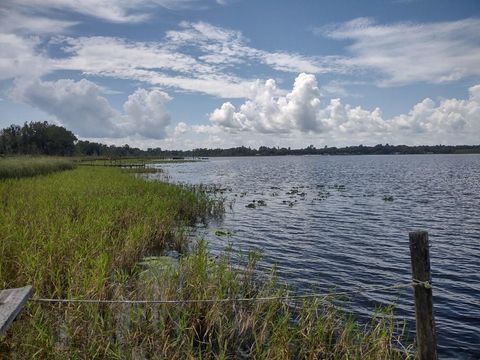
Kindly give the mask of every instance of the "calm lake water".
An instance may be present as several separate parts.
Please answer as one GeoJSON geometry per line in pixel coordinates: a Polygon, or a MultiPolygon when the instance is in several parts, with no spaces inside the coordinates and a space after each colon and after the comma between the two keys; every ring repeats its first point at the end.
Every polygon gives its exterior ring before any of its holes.
{"type": "MultiPolygon", "coordinates": [[[[352,290],[360,286],[388,285],[411,280],[408,232],[417,229],[428,230],[430,238],[435,310],[440,354],[442,358],[480,359],[480,155],[413,155],[409,156],[327,156],[214,158],[203,162],[163,165],[171,182],[212,184],[225,188],[227,214],[221,224],[212,224],[200,234],[209,241],[213,251],[221,251],[229,242],[244,250],[255,249],[263,251],[263,266],[277,265],[279,276],[300,292],[335,289],[339,291],[352,290]],[[227,229],[234,234],[228,237],[215,236],[215,228],[227,229]],[[266,205],[253,208],[245,207],[254,201],[263,200],[266,205]],[[385,197],[393,197],[393,201],[385,201],[385,197]],[[443,288],[454,293],[443,292],[439,288],[443,288]]],[[[412,289],[398,289],[353,296],[344,304],[345,308],[361,317],[370,315],[376,304],[396,304],[395,314],[409,321],[409,327],[415,327],[412,289]]]]}

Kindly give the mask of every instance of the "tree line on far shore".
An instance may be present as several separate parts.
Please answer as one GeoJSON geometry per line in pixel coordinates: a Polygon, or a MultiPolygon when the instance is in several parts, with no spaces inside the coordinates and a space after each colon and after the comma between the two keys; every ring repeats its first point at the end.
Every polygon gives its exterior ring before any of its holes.
{"type": "Polygon", "coordinates": [[[109,145],[77,139],[73,133],[63,127],[45,122],[29,122],[22,126],[12,125],[0,130],[0,155],[46,155],[69,156],[93,156],[114,158],[121,157],[205,157],[228,156],[246,156],[311,155],[379,155],[402,154],[455,154],[480,153],[480,145],[450,145],[416,146],[380,144],[373,146],[367,146],[329,147],[325,146],[318,148],[312,145],[299,149],[260,146],[258,149],[244,146],[224,149],[218,148],[214,149],[204,148],[189,150],[166,150],[159,148],[150,148],[144,150],[126,145],[121,146],[109,145]]]}

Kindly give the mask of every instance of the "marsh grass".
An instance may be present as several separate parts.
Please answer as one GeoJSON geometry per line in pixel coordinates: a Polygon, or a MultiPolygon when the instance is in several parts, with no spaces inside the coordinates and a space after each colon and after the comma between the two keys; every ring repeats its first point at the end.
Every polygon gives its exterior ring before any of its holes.
{"type": "MultiPolygon", "coordinates": [[[[172,249],[183,251],[186,247],[186,240],[181,228],[205,220],[214,208],[214,204],[200,193],[185,188],[158,182],[148,182],[114,168],[78,168],[72,171],[57,173],[39,177],[0,180],[0,289],[32,284],[37,296],[56,297],[109,298],[117,276],[126,277],[137,262],[150,252],[172,249]]],[[[57,330],[52,324],[50,312],[42,308],[32,307],[16,334],[2,343],[3,347],[19,347],[31,356],[38,350],[43,357],[50,357],[51,345],[57,330]]],[[[85,313],[94,323],[101,318],[102,312],[93,308],[85,313]]]]}
{"type": "MultiPolygon", "coordinates": [[[[197,223],[220,211],[218,203],[209,199],[202,189],[181,187],[142,179],[123,172],[119,168],[81,167],[71,171],[30,178],[0,180],[0,287],[16,287],[32,283],[36,297],[100,299],[148,299],[171,300],[244,298],[285,295],[287,289],[278,283],[274,273],[258,277],[257,254],[249,253],[240,259],[230,250],[215,258],[208,254],[206,242],[200,241],[187,253],[185,226],[197,223]],[[164,257],[154,258],[146,256],[171,249],[180,253],[178,259],[164,257]]],[[[330,303],[318,299],[295,304],[279,300],[244,302],[189,303],[153,305],[111,304],[47,304],[31,302],[4,338],[0,338],[0,358],[39,359],[215,359],[376,359],[409,358],[410,352],[396,345],[402,332],[390,313],[378,313],[367,326],[361,326],[330,303]]]]}
{"type": "Polygon", "coordinates": [[[58,171],[69,170],[75,168],[75,164],[70,158],[48,157],[15,156],[17,157],[0,157],[0,179],[28,177],[46,174],[58,171]]]}
{"type": "MultiPolygon", "coordinates": [[[[394,319],[390,309],[380,309],[368,324],[361,326],[351,317],[345,315],[330,302],[315,299],[296,303],[279,299],[273,300],[245,302],[190,303],[145,306],[140,310],[130,310],[130,327],[122,329],[126,337],[131,336],[119,352],[124,353],[131,351],[130,346],[139,340],[144,358],[189,359],[243,359],[402,359],[411,356],[409,351],[398,346],[404,331],[394,319]]],[[[244,298],[257,298],[287,295],[287,289],[278,282],[274,272],[261,279],[256,276],[258,255],[249,253],[244,267],[233,266],[232,252],[228,251],[215,259],[208,255],[206,243],[201,240],[191,252],[180,258],[178,263],[167,262],[139,272],[140,286],[135,288],[134,293],[140,298],[151,298],[169,300],[244,298]]]]}
{"type": "Polygon", "coordinates": [[[122,168],[122,171],[126,173],[139,174],[154,174],[163,173],[163,169],[162,168],[146,167],[134,167],[130,168],[122,168]]]}
{"type": "Polygon", "coordinates": [[[89,166],[103,166],[124,167],[133,166],[143,166],[147,164],[158,164],[181,163],[194,162],[200,160],[188,159],[178,159],[162,158],[140,157],[122,157],[118,158],[96,157],[77,157],[73,159],[80,165],[89,166]]]}

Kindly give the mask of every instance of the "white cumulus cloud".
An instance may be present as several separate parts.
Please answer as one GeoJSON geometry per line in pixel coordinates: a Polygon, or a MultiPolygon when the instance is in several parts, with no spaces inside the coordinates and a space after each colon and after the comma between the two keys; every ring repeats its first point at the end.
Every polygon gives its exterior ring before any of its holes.
{"type": "Polygon", "coordinates": [[[469,97],[466,99],[443,99],[437,103],[431,99],[428,98],[417,104],[408,113],[394,117],[391,121],[394,134],[395,133],[407,132],[419,139],[418,143],[438,142],[456,144],[466,143],[473,144],[478,144],[480,137],[480,84],[469,88],[469,97]]]}
{"type": "Polygon", "coordinates": [[[79,135],[91,137],[96,136],[115,136],[118,132],[118,124],[115,120],[119,118],[119,113],[112,108],[108,102],[102,95],[101,89],[95,84],[87,80],[83,79],[79,81],[75,81],[66,79],[55,81],[43,81],[37,80],[30,82],[18,83],[12,94],[12,99],[28,104],[56,117],[65,126],[79,135]]]}
{"type": "Polygon", "coordinates": [[[150,91],[143,89],[137,89],[134,93],[129,96],[123,107],[125,113],[126,127],[145,137],[156,138],[161,138],[165,137],[165,128],[169,125],[171,118],[166,109],[166,103],[172,99],[167,93],[155,89],[150,91]]]}
{"type": "Polygon", "coordinates": [[[386,142],[416,144],[439,144],[477,143],[480,132],[480,85],[469,88],[469,99],[443,99],[437,102],[427,98],[415,105],[408,113],[399,115],[389,119],[384,118],[380,108],[368,110],[358,106],[354,107],[343,103],[339,98],[323,102],[314,75],[300,74],[295,80],[292,90],[286,94],[279,93],[274,80],[270,79],[263,84],[258,83],[252,90],[253,94],[251,98],[237,108],[229,102],[224,103],[210,114],[211,126],[230,133],[247,132],[256,133],[301,134],[315,135],[323,141],[345,144],[386,142]]]}
{"type": "Polygon", "coordinates": [[[320,92],[314,75],[302,73],[295,80],[292,91],[285,95],[278,95],[282,93],[277,87],[276,82],[272,79],[267,80],[264,84],[257,82],[251,89],[252,94],[250,99],[240,106],[238,110],[229,102],[225,103],[219,108],[214,110],[210,116],[211,122],[226,129],[246,131],[256,131],[264,133],[277,132],[289,132],[293,130],[308,131],[318,131],[322,125],[317,119],[320,109],[320,92]]]}
{"type": "Polygon", "coordinates": [[[170,124],[170,116],[167,111],[165,105],[171,98],[165,93],[156,89],[151,90],[139,89],[129,96],[123,106],[124,112],[122,113],[114,109],[103,95],[103,89],[94,83],[85,79],[78,81],[67,79],[62,79],[55,81],[43,81],[39,80],[18,82],[11,94],[11,98],[17,101],[25,103],[54,116],[62,124],[79,136],[93,138],[117,138],[132,135],[139,135],[147,138],[160,139],[165,137],[165,128],[170,124]]]}
{"type": "Polygon", "coordinates": [[[184,122],[178,122],[174,129],[174,137],[176,137],[185,133],[190,129],[190,126],[184,122]]]}

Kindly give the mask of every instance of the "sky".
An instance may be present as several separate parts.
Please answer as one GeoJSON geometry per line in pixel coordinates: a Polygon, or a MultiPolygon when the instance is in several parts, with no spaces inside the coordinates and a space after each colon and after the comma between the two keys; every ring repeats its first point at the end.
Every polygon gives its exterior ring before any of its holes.
{"type": "Polygon", "coordinates": [[[368,1],[194,0],[0,0],[0,128],[32,121],[46,121],[67,127],[80,139],[119,145],[127,144],[141,148],[188,149],[201,147],[268,146],[288,147],[369,145],[382,144],[432,145],[480,144],[480,0],[372,0],[368,1]]]}

